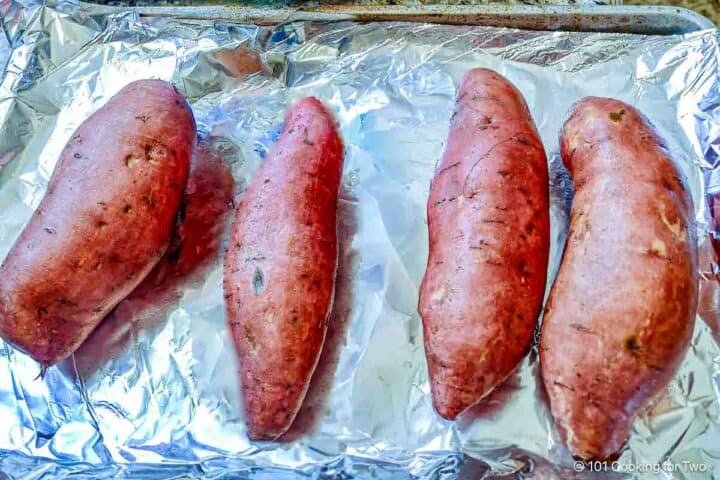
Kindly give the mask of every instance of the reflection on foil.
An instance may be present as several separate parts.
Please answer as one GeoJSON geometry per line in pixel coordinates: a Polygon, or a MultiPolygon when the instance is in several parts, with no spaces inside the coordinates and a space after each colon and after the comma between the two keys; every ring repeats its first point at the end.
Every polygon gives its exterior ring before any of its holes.
{"type": "Polygon", "coordinates": [[[481,66],[496,69],[520,87],[532,111],[550,158],[552,207],[551,280],[565,239],[572,186],[558,156],[557,134],[571,104],[585,95],[611,96],[636,105],[657,124],[692,186],[703,256],[704,296],[691,350],[665,395],[640,416],[620,461],[624,465],[685,461],[709,467],[693,477],[672,473],[663,478],[711,478],[720,476],[720,350],[711,333],[718,328],[717,263],[707,238],[713,230],[709,205],[720,184],[720,95],[718,34],[712,30],[671,38],[608,34],[522,32],[517,30],[420,24],[291,23],[276,28],[140,16],[130,12],[106,15],[103,8],[79,3],[1,0],[8,63],[0,88],[0,256],[4,256],[41,199],[61,148],[77,126],[129,81],[150,77],[172,81],[192,103],[200,134],[182,225],[173,248],[140,288],[124,301],[72,358],[37,380],[38,366],[26,356],[0,343],[0,469],[10,477],[49,478],[72,473],[78,478],[142,477],[149,478],[234,476],[244,478],[453,478],[460,468],[468,479],[498,474],[516,478],[625,478],[622,474],[573,473],[572,460],[554,435],[538,373],[537,350],[533,350],[513,377],[485,402],[452,425],[432,411],[416,297],[427,257],[425,204],[435,164],[442,152],[458,80],[468,69],[481,66]],[[222,290],[222,253],[232,197],[241,193],[275,138],[286,106],[304,95],[317,95],[335,112],[347,147],[339,223],[342,240],[337,294],[327,344],[302,412],[283,444],[251,443],[246,439],[237,379],[238,364],[225,324],[222,290]]]}

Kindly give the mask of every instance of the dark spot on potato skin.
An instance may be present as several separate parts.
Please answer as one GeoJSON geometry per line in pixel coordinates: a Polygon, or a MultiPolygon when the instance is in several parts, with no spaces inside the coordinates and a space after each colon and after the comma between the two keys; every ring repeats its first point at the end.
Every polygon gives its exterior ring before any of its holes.
{"type": "Polygon", "coordinates": [[[251,330],[249,326],[245,325],[244,329],[245,337],[248,343],[253,350],[255,350],[257,346],[257,341],[251,330]]]}
{"type": "Polygon", "coordinates": [[[264,275],[261,269],[256,267],[255,271],[253,275],[252,284],[253,293],[257,295],[261,294],[264,290],[265,286],[265,282],[264,275]]]}
{"type": "Polygon", "coordinates": [[[60,306],[67,307],[77,307],[77,303],[74,302],[65,297],[60,297],[57,302],[60,306]]]}
{"type": "Polygon", "coordinates": [[[446,202],[452,202],[456,200],[457,200],[458,197],[453,197],[449,198],[442,198],[442,199],[435,202],[432,206],[432,207],[436,207],[446,202]]]}
{"type": "Polygon", "coordinates": [[[630,334],[625,338],[624,343],[625,348],[632,354],[636,354],[640,350],[640,346],[639,341],[636,334],[630,334]]]}
{"type": "Polygon", "coordinates": [[[470,249],[473,249],[482,250],[484,247],[488,245],[488,242],[481,238],[476,243],[468,245],[470,249]]]}
{"type": "Polygon", "coordinates": [[[81,159],[82,157],[83,156],[79,153],[74,153],[73,157],[76,159],[81,159]]]}
{"type": "Polygon", "coordinates": [[[621,120],[623,116],[626,112],[623,108],[622,110],[616,112],[614,111],[609,112],[609,116],[610,120],[616,123],[621,121],[621,120]]]}
{"type": "Polygon", "coordinates": [[[526,277],[530,276],[532,273],[529,268],[525,260],[520,260],[518,264],[518,269],[520,273],[521,276],[526,277]]]}
{"type": "Polygon", "coordinates": [[[579,332],[587,334],[595,334],[593,331],[584,325],[577,323],[573,323],[569,325],[569,327],[579,332]]]}
{"type": "Polygon", "coordinates": [[[51,227],[45,227],[44,230],[47,233],[53,235],[57,233],[55,229],[51,227]]]}
{"type": "Polygon", "coordinates": [[[672,258],[667,257],[660,249],[654,247],[650,247],[642,252],[647,256],[653,258],[662,259],[666,260],[672,263],[672,258]]]}
{"type": "Polygon", "coordinates": [[[488,129],[488,128],[492,129],[496,129],[500,128],[498,126],[493,124],[493,118],[489,116],[486,115],[481,118],[479,125],[478,123],[478,129],[482,131],[488,129]]]}
{"type": "Polygon", "coordinates": [[[126,204],[123,208],[123,213],[128,214],[130,214],[132,211],[132,207],[130,204],[126,204]]]}

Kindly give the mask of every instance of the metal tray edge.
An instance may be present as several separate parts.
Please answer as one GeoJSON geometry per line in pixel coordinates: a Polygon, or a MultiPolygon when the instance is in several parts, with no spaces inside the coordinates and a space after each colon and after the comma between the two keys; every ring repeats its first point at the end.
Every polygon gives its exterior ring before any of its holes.
{"type": "Polygon", "coordinates": [[[491,26],[535,30],[588,31],[668,35],[689,33],[701,30],[717,28],[713,22],[700,14],[682,7],[666,6],[569,6],[484,5],[470,6],[429,5],[425,6],[323,6],[300,8],[279,8],[235,6],[135,7],[106,7],[108,12],[131,9],[136,11],[142,16],[172,16],[178,18],[194,20],[227,21],[265,25],[273,25],[295,20],[336,21],[400,21],[491,26]]]}

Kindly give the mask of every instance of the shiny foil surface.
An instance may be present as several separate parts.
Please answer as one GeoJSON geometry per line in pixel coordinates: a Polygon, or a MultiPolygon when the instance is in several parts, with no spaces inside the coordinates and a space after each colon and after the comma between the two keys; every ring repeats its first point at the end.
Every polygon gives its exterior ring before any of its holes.
{"type": "MultiPolygon", "coordinates": [[[[408,478],[439,479],[462,478],[720,478],[720,329],[709,237],[713,232],[708,196],[720,189],[720,52],[716,30],[679,36],[547,32],[409,23],[336,23],[290,22],[276,28],[139,15],[71,2],[0,1],[6,39],[0,41],[0,59],[8,59],[0,88],[0,257],[4,257],[42,197],[60,151],[77,126],[128,82],[146,77],[171,81],[191,102],[201,138],[193,162],[207,161],[231,174],[237,199],[279,132],[285,107],[305,95],[316,95],[334,112],[346,144],[346,156],[338,226],[341,240],[337,290],[325,348],[300,415],[283,443],[250,443],[246,437],[235,355],[226,325],[222,291],[222,255],[232,207],[205,214],[194,211],[204,229],[196,260],[180,274],[153,273],[143,289],[126,299],[73,356],[38,379],[39,366],[27,356],[0,342],[0,470],[10,478],[216,478],[408,478]],[[666,464],[678,466],[673,472],[579,472],[554,431],[540,380],[536,346],[513,376],[486,401],[453,423],[442,420],[432,409],[416,298],[427,258],[426,200],[435,165],[442,153],[459,80],[472,67],[491,67],[509,78],[525,94],[550,160],[552,217],[551,282],[559,264],[571,200],[571,182],[558,157],[558,134],[571,104],[586,95],[615,97],[639,107],[656,125],[690,183],[696,207],[704,296],[690,351],[664,395],[639,416],[618,465],[666,464]],[[706,466],[693,473],[682,469],[683,462],[706,466]]],[[[215,200],[217,181],[190,183],[215,200]]]]}

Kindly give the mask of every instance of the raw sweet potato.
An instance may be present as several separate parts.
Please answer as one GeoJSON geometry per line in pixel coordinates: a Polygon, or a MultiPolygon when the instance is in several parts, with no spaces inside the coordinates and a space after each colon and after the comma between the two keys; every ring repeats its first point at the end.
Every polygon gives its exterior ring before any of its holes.
{"type": "Polygon", "coordinates": [[[573,179],[574,191],[569,233],[560,269],[551,291],[542,326],[540,355],[542,376],[558,431],[574,455],[586,459],[606,459],[617,454],[625,442],[633,419],[641,408],[666,387],[684,356],[692,334],[698,295],[698,263],[692,202],[681,174],[674,164],[664,143],[641,113],[631,106],[616,100],[590,97],[582,100],[574,106],[561,134],[561,156],[573,179]]]}
{"type": "Polygon", "coordinates": [[[434,406],[441,416],[451,419],[478,402],[509,376],[529,349],[542,303],[545,286],[549,251],[549,194],[547,162],[543,146],[521,93],[501,75],[486,69],[474,69],[466,75],[460,88],[445,151],[431,185],[427,208],[429,235],[428,266],[420,289],[419,312],[423,319],[425,342],[434,406]]]}
{"type": "Polygon", "coordinates": [[[188,165],[195,138],[195,123],[188,103],[169,85],[163,81],[145,80],[128,85],[82,124],[74,133],[61,154],[42,201],[0,268],[0,333],[4,339],[46,366],[58,362],[72,353],[116,304],[131,292],[161,258],[170,240],[188,175],[188,165]]]}
{"type": "Polygon", "coordinates": [[[343,146],[332,117],[317,99],[310,97],[295,104],[288,113],[283,131],[239,202],[225,264],[224,286],[228,317],[240,363],[240,377],[243,390],[249,437],[253,439],[275,439],[288,430],[304,398],[323,345],[333,294],[338,252],[336,230],[337,203],[343,160],[343,146]]]}

